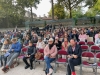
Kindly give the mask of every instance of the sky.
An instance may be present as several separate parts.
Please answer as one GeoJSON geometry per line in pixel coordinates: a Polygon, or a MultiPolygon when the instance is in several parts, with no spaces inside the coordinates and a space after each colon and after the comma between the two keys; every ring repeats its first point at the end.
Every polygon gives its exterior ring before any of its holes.
{"type": "MultiPolygon", "coordinates": [[[[40,17],[44,16],[44,13],[47,17],[49,10],[50,12],[51,6],[50,0],[42,0],[38,6],[38,8],[36,9],[33,8],[33,12],[36,14],[38,15],[36,16],[42,16],[40,17]]],[[[56,0],[53,1],[56,2],[56,0]]]]}

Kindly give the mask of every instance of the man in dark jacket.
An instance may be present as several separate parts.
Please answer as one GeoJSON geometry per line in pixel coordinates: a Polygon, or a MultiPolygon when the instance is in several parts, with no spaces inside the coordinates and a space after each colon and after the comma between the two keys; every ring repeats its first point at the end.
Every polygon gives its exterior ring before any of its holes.
{"type": "Polygon", "coordinates": [[[31,41],[29,41],[29,44],[28,49],[24,58],[23,59],[24,63],[26,64],[25,69],[29,68],[29,66],[32,71],[33,67],[33,64],[32,64],[35,59],[36,48],[33,46],[33,42],[31,41]],[[30,65],[27,61],[28,58],[30,62],[30,65]]]}
{"type": "Polygon", "coordinates": [[[81,64],[81,56],[82,50],[79,44],[78,46],[73,38],[72,40],[71,38],[70,43],[72,45],[69,46],[68,51],[68,63],[67,67],[68,75],[76,75],[74,67],[81,64]]]}

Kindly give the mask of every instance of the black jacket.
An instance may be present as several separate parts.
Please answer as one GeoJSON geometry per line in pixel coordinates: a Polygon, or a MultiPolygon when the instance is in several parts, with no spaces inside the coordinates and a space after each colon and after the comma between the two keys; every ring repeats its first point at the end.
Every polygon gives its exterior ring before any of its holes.
{"type": "Polygon", "coordinates": [[[59,40],[57,44],[56,42],[55,44],[57,48],[57,50],[60,50],[62,46],[61,40],[60,42],[59,40]]]}
{"type": "MultiPolygon", "coordinates": [[[[76,44],[74,52],[71,45],[70,47],[69,45],[68,50],[68,55],[72,55],[73,54],[78,56],[78,58],[76,58],[79,62],[80,64],[81,62],[81,57],[82,51],[81,46],[76,44]]],[[[73,57],[73,59],[74,59],[74,58],[73,57]]]]}
{"type": "Polygon", "coordinates": [[[35,55],[36,52],[36,48],[33,46],[29,46],[27,52],[28,55],[35,55]]]}

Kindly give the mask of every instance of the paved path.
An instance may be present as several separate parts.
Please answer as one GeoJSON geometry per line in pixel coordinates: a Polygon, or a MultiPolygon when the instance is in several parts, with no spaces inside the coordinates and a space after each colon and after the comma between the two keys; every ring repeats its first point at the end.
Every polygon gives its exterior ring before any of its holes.
{"type": "MultiPolygon", "coordinates": [[[[35,71],[34,69],[32,70],[29,69],[25,70],[24,67],[25,66],[23,62],[21,61],[20,60],[20,65],[14,68],[9,70],[7,73],[3,73],[1,70],[1,67],[0,70],[0,75],[45,75],[44,71],[43,70],[43,63],[40,64],[40,65],[37,63],[35,71]]],[[[54,75],[66,75],[66,67],[63,65],[59,65],[59,67],[57,69],[57,73],[52,74],[54,75]]],[[[91,68],[83,68],[83,73],[82,71],[83,75],[94,75],[94,73],[93,73],[91,68]]],[[[79,73],[79,67],[75,67],[77,75],[81,75],[79,73]]],[[[100,75],[100,69],[97,71],[99,72],[98,75],[100,75]]],[[[53,63],[52,65],[54,65],[53,63]]]]}

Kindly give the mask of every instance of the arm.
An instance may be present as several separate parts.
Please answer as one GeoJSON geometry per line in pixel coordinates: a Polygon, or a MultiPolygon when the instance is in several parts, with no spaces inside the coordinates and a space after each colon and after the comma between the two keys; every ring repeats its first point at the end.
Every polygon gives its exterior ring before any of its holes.
{"type": "Polygon", "coordinates": [[[80,57],[81,57],[82,51],[81,46],[79,46],[78,52],[77,56],[80,57]]]}
{"type": "Polygon", "coordinates": [[[15,49],[14,50],[14,51],[19,52],[21,49],[21,44],[16,45],[19,46],[15,49]]]}
{"type": "Polygon", "coordinates": [[[45,56],[49,55],[49,53],[47,49],[48,49],[48,44],[44,49],[44,55],[47,55],[45,56]]]}
{"type": "Polygon", "coordinates": [[[58,47],[54,46],[54,53],[51,54],[52,57],[56,56],[57,52],[57,48],[58,47]]]}
{"type": "Polygon", "coordinates": [[[98,38],[95,42],[95,45],[98,46],[100,45],[99,43],[98,45],[98,38]]]}
{"type": "Polygon", "coordinates": [[[30,55],[34,55],[36,52],[36,48],[34,46],[33,51],[34,52],[30,55]]]}

